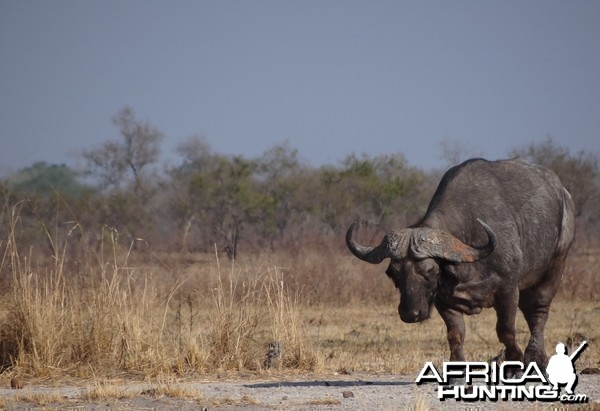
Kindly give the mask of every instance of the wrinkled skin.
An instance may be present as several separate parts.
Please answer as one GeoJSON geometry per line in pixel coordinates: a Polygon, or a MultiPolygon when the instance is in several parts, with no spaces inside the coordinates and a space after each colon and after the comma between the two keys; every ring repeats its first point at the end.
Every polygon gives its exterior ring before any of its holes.
{"type": "Polygon", "coordinates": [[[386,234],[381,244],[375,247],[362,247],[353,238],[353,224],[348,231],[346,239],[349,249],[360,259],[375,264],[391,258],[386,272],[400,292],[401,298],[398,310],[401,320],[408,323],[420,322],[428,318],[434,305],[446,324],[451,361],[464,361],[465,326],[463,315],[477,314],[485,308],[493,307],[498,315],[496,329],[499,341],[505,346],[505,359],[512,361],[536,362],[543,370],[547,362],[544,341],[544,330],[551,302],[558,289],[567,254],[574,237],[574,207],[571,197],[554,173],[545,168],[518,160],[488,161],[475,158],[451,169],[443,177],[423,218],[410,228],[386,234]],[[530,330],[531,336],[524,354],[516,341],[515,319],[518,308],[522,311],[530,330]]]}

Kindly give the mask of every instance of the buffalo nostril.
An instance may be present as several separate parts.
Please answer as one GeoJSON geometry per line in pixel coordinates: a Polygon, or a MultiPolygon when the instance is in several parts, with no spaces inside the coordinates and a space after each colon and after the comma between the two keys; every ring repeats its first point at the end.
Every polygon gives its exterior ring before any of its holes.
{"type": "Polygon", "coordinates": [[[398,309],[399,314],[402,321],[408,323],[412,323],[422,321],[423,319],[422,311],[417,309],[410,310],[406,310],[399,306],[398,309]]]}

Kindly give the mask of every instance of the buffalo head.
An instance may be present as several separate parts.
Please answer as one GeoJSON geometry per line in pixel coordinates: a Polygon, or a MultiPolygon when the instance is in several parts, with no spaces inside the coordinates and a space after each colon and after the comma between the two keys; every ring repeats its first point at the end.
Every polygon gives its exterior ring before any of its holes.
{"type": "Polygon", "coordinates": [[[478,219],[479,224],[484,228],[488,238],[487,244],[480,247],[468,245],[444,230],[424,227],[409,228],[387,233],[380,244],[374,247],[367,247],[357,244],[353,238],[354,223],[349,228],[346,235],[346,243],[351,252],[361,260],[377,265],[387,258],[391,260],[386,272],[400,291],[401,299],[398,310],[401,320],[408,323],[419,322],[429,318],[443,265],[450,263],[470,263],[486,257],[494,250],[496,243],[496,236],[490,227],[482,221],[478,219]]]}

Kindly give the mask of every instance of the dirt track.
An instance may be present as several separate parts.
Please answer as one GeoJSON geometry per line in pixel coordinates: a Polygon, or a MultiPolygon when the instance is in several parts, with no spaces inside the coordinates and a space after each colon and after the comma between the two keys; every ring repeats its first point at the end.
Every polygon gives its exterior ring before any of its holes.
{"type": "MultiPolygon", "coordinates": [[[[119,388],[123,394],[120,398],[108,398],[97,400],[85,399],[88,387],[27,387],[22,390],[0,389],[0,394],[4,399],[4,404],[7,409],[163,409],[193,410],[205,409],[243,409],[247,410],[264,409],[380,409],[389,410],[414,408],[416,404],[424,409],[552,409],[566,405],[558,403],[509,402],[487,403],[446,401],[442,402],[437,399],[437,385],[415,385],[413,377],[386,375],[362,374],[324,377],[298,376],[292,379],[280,380],[249,379],[245,380],[172,383],[170,387],[196,393],[192,398],[171,398],[163,394],[152,384],[129,384],[119,388]],[[14,398],[15,394],[22,398],[43,398],[46,393],[48,397],[56,397],[61,399],[47,403],[41,406],[30,400],[24,401],[14,398]]],[[[594,409],[600,409],[600,375],[581,375],[575,392],[586,394],[589,399],[588,405],[596,404],[594,409]]]]}

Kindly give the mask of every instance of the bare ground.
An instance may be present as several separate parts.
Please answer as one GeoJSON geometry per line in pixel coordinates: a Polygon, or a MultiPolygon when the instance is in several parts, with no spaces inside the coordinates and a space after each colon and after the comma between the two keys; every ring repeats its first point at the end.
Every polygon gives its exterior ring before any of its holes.
{"type": "Polygon", "coordinates": [[[509,410],[514,409],[555,409],[578,408],[600,410],[600,375],[580,375],[576,393],[587,395],[589,403],[577,406],[562,404],[558,402],[460,402],[453,400],[440,401],[437,397],[437,385],[429,384],[417,386],[414,382],[415,376],[401,376],[386,374],[365,374],[333,375],[302,375],[269,378],[250,376],[239,376],[231,380],[216,379],[201,381],[184,381],[164,383],[137,383],[113,382],[90,386],[70,386],[54,387],[30,385],[21,390],[0,389],[0,406],[6,409],[70,409],[87,409],[94,410],[107,409],[140,410],[156,409],[195,410],[201,409],[218,410],[241,409],[245,410],[282,409],[288,410],[325,409],[337,410],[354,409],[404,410],[447,409],[460,410],[489,409],[509,410]]]}

